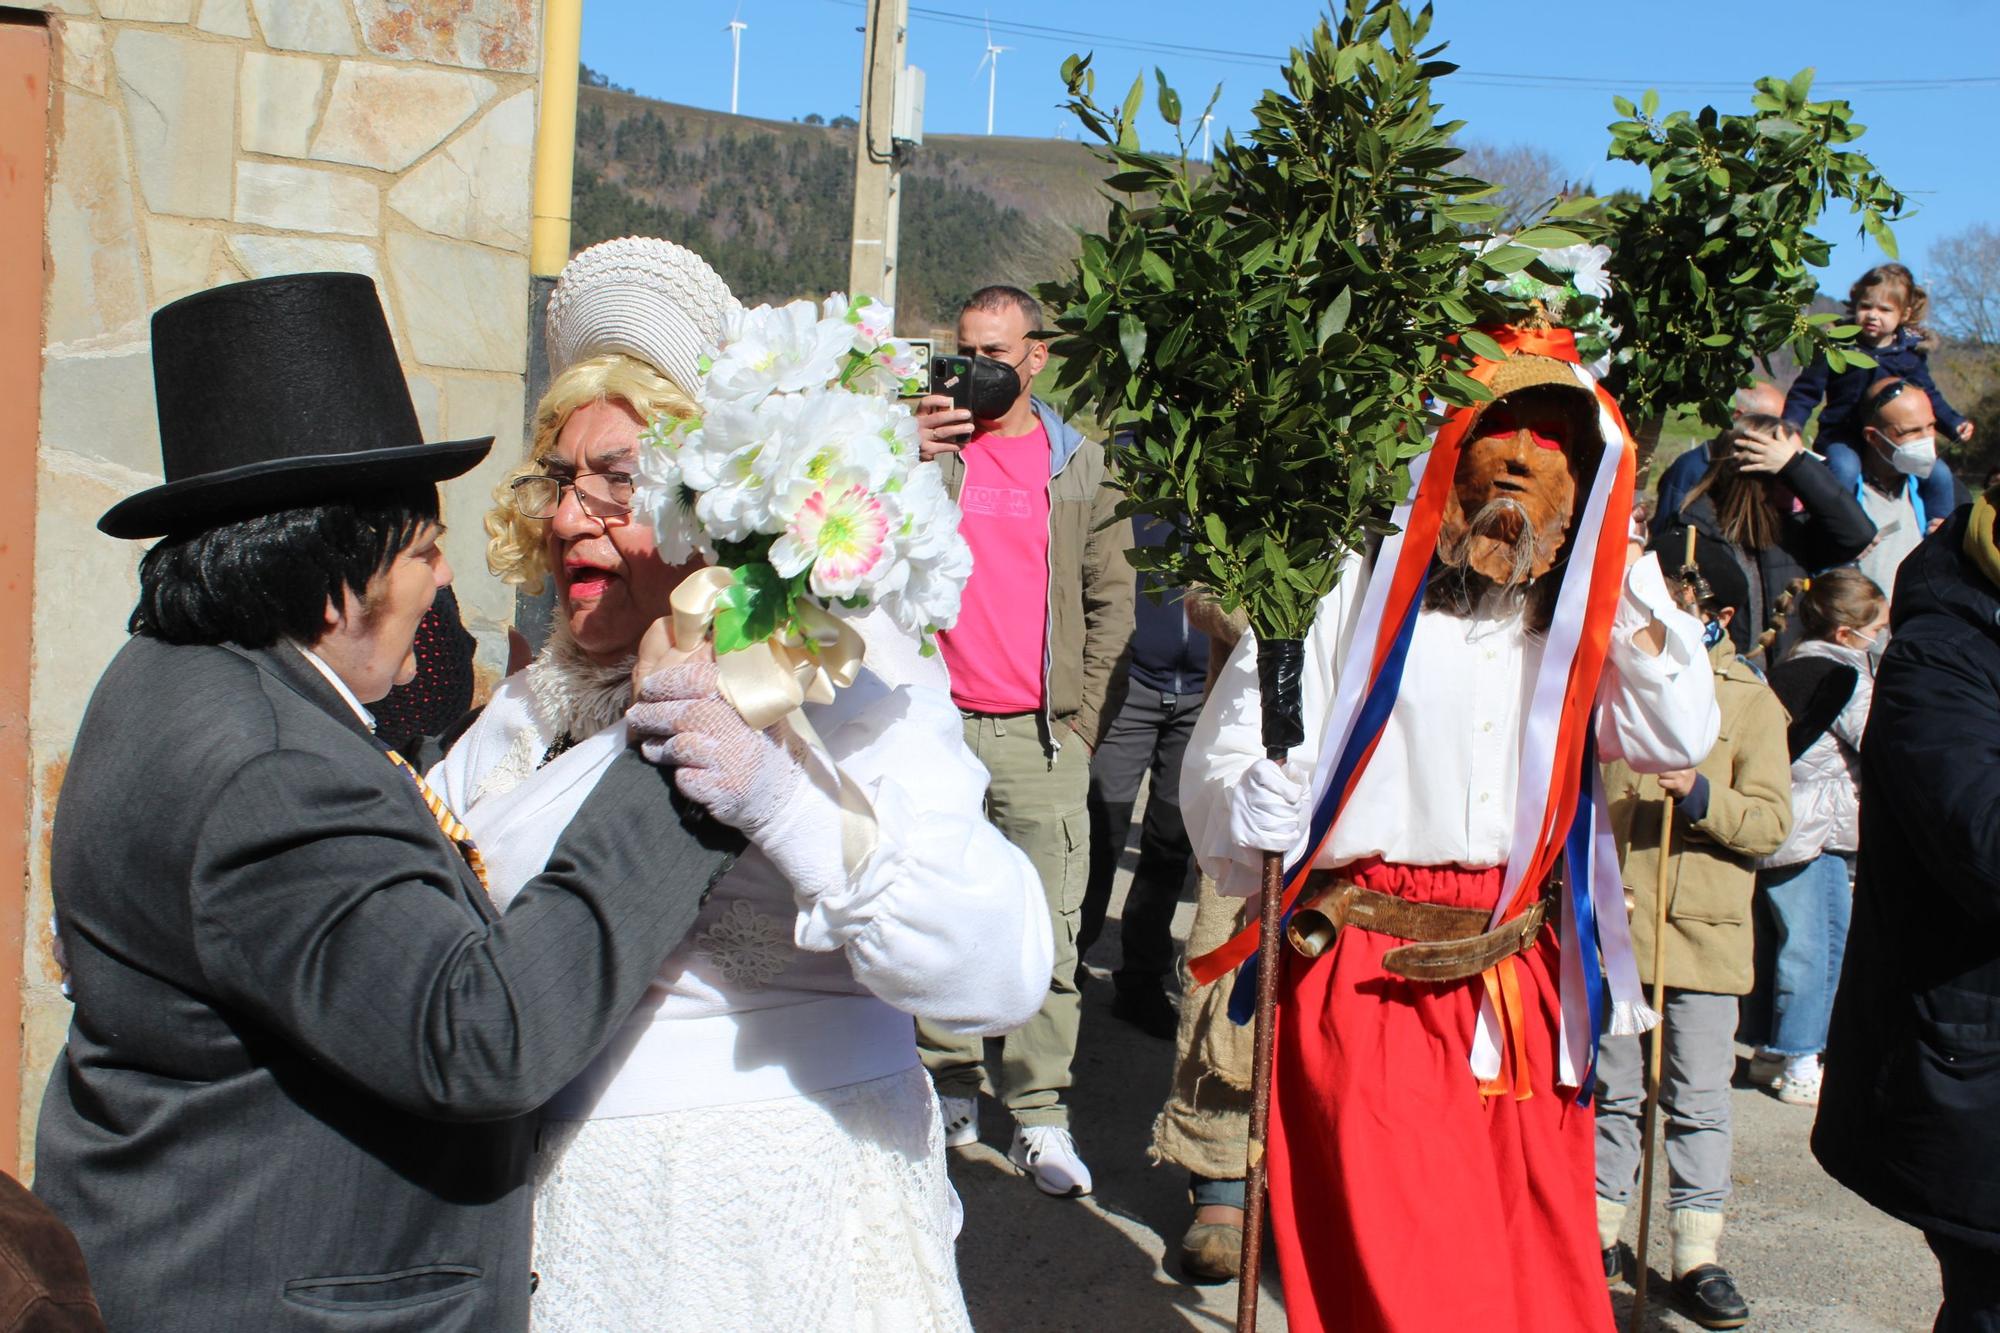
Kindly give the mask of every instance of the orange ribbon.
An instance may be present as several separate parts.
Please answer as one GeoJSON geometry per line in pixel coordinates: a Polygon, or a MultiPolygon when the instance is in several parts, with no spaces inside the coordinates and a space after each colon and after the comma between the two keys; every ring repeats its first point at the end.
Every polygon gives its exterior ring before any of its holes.
{"type": "Polygon", "coordinates": [[[1527,328],[1507,326],[1483,326],[1478,330],[1511,354],[1538,355],[1580,365],[1581,360],[1573,332],[1564,328],[1527,328]]]}

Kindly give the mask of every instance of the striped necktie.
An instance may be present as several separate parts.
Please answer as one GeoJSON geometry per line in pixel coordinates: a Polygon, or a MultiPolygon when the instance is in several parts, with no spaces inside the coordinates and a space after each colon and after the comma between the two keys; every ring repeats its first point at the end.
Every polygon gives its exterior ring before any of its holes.
{"type": "Polygon", "coordinates": [[[443,799],[425,781],[415,768],[396,751],[390,749],[384,751],[390,761],[409,776],[415,784],[421,799],[432,815],[442,833],[456,846],[491,899],[491,888],[483,857],[473,840],[470,830],[457,819],[443,799]]]}

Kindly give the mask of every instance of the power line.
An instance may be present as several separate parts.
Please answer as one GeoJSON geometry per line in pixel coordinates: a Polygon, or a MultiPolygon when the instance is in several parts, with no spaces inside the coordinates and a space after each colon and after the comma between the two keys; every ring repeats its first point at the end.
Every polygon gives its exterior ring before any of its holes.
{"type": "MultiPolygon", "coordinates": [[[[1267,68],[1287,64],[1288,56],[1181,44],[1002,19],[990,21],[991,30],[1033,41],[1055,44],[1089,43],[1096,47],[1153,55],[1194,57],[1213,63],[1267,68]]],[[[1710,80],[1670,80],[1494,71],[1462,67],[1451,78],[1464,86],[1562,91],[1626,93],[1644,88],[1683,93],[1725,93],[1742,91],[1742,82],[1710,80]]],[[[1817,90],[1880,93],[1932,91],[1956,88],[2000,87],[2000,76],[1965,76],[1959,77],[1824,80],[1816,83],[1817,90]]],[[[913,4],[910,14],[938,24],[976,29],[988,27],[984,17],[913,4]]],[[[850,8],[860,8],[864,0],[831,0],[850,8]]]]}

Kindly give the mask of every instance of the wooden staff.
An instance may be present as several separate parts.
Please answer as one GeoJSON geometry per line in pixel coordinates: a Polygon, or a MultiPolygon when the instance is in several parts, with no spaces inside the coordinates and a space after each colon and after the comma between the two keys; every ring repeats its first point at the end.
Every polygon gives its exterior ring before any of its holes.
{"type": "MultiPolygon", "coordinates": [[[[1659,1018],[1651,1033],[1642,1117],[1641,1213],[1637,1252],[1637,1271],[1631,1330],[1643,1327],[1649,1284],[1648,1260],[1654,1168],[1654,1130],[1657,1118],[1666,1026],[1665,987],[1667,912],[1672,830],[1675,799],[1670,793],[1662,795],[1661,830],[1654,923],[1652,1007],[1659,1018]]],[[[1697,530],[1690,524],[1686,531],[1684,568],[1694,567],[1697,530]]]]}
{"type": "Polygon", "coordinates": [[[1258,1315],[1262,1245],[1262,1222],[1267,1183],[1266,1141],[1269,1121],[1277,978],[1282,962],[1279,952],[1282,943],[1279,928],[1283,890],[1283,860],[1280,853],[1265,852],[1262,871],[1257,997],[1253,1046],[1253,1089],[1247,1144],[1243,1229],[1236,1328],[1239,1333],[1254,1333],[1258,1315]]]}
{"type": "Polygon", "coordinates": [[[1674,798],[1669,795],[1663,798],[1659,873],[1657,879],[1651,1005],[1660,1018],[1651,1033],[1642,1118],[1641,1206],[1632,1329],[1637,1330],[1643,1326],[1649,1283],[1648,1257],[1654,1172],[1654,1130],[1657,1117],[1665,1031],[1665,942],[1667,923],[1667,898],[1674,798]]]}

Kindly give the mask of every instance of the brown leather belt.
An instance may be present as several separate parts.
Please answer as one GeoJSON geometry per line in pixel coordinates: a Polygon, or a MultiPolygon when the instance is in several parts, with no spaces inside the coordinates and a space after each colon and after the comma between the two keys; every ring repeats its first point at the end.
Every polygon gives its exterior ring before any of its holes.
{"type": "Polygon", "coordinates": [[[1349,926],[1412,942],[1389,951],[1382,960],[1386,971],[1407,979],[1429,982],[1454,981],[1476,976],[1503,959],[1525,951],[1536,940],[1546,916],[1548,897],[1539,898],[1520,915],[1489,931],[1490,911],[1414,902],[1336,879],[1332,872],[1316,871],[1309,877],[1300,906],[1293,913],[1285,931],[1289,944],[1304,957],[1316,958],[1330,946],[1339,928],[1349,926]]]}

